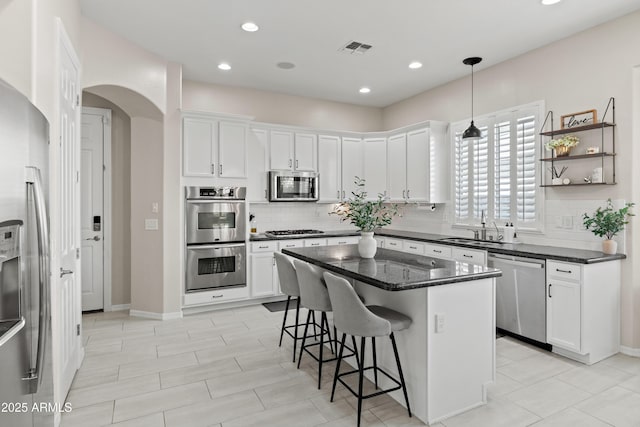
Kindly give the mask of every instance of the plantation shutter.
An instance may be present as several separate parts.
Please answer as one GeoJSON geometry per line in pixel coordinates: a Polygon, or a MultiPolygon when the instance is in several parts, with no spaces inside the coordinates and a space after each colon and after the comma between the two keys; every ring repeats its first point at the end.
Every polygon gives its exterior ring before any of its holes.
{"type": "Polygon", "coordinates": [[[517,176],[516,190],[517,196],[517,223],[530,223],[536,221],[536,199],[537,181],[536,177],[537,165],[536,151],[538,147],[537,141],[536,120],[534,115],[527,116],[518,118],[516,122],[516,128],[517,160],[516,164],[517,176]]]}
{"type": "Polygon", "coordinates": [[[512,193],[511,188],[511,124],[510,120],[501,120],[494,125],[494,189],[493,212],[494,219],[499,220],[510,220],[511,216],[511,197],[512,193]]]}
{"type": "Polygon", "coordinates": [[[473,217],[477,219],[481,219],[481,212],[484,211],[485,215],[488,215],[489,193],[489,149],[488,126],[479,126],[481,132],[482,138],[476,142],[472,142],[473,156],[473,217]]]}
{"type": "Polygon", "coordinates": [[[455,194],[454,198],[455,202],[455,216],[457,220],[465,220],[469,218],[469,199],[470,195],[469,191],[470,171],[470,157],[469,142],[462,139],[462,132],[455,132],[455,148],[454,157],[455,169],[454,173],[455,185],[455,194]]]}

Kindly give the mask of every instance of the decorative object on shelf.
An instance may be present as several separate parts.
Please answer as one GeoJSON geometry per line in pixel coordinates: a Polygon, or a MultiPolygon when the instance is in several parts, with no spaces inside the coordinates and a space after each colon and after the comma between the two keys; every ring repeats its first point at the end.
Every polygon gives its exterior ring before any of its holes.
{"type": "Polygon", "coordinates": [[[378,193],[378,199],[374,201],[370,201],[366,200],[367,194],[364,188],[365,184],[365,180],[356,176],[354,182],[357,188],[352,194],[352,197],[338,204],[330,214],[334,214],[340,216],[342,221],[348,221],[359,229],[361,233],[361,237],[358,245],[359,253],[362,258],[373,258],[377,250],[377,243],[373,236],[374,230],[385,226],[391,224],[393,217],[398,214],[398,208],[397,204],[385,204],[384,196],[378,193]]]}
{"type": "Polygon", "coordinates": [[[569,114],[561,116],[561,129],[573,128],[575,127],[589,125],[597,123],[597,113],[595,109],[574,113],[569,114]]]}
{"type": "Polygon", "coordinates": [[[547,150],[551,151],[552,149],[555,153],[556,157],[563,157],[569,155],[572,148],[579,144],[579,138],[573,135],[569,135],[557,139],[553,139],[549,141],[545,144],[547,150]]]}
{"type": "Polygon", "coordinates": [[[568,178],[564,178],[562,181],[563,185],[569,185],[571,182],[572,181],[568,178]]]}
{"type": "Polygon", "coordinates": [[[586,154],[598,154],[600,151],[600,147],[594,146],[590,147],[587,147],[586,152],[586,154]]]}
{"type": "Polygon", "coordinates": [[[602,183],[603,181],[603,168],[601,167],[596,167],[595,169],[594,167],[591,177],[591,182],[594,183],[602,183]]]}
{"type": "Polygon", "coordinates": [[[607,254],[615,254],[617,250],[617,242],[611,239],[618,233],[623,230],[625,225],[629,222],[628,218],[635,215],[628,210],[633,207],[636,203],[626,203],[624,207],[618,210],[614,210],[611,199],[607,199],[607,206],[604,208],[598,207],[592,218],[584,212],[583,217],[583,224],[587,230],[591,230],[597,237],[607,237],[603,242],[603,252],[607,254]]]}
{"type": "Polygon", "coordinates": [[[475,126],[473,118],[473,97],[474,93],[473,68],[474,66],[482,61],[482,57],[470,57],[463,60],[463,64],[471,66],[471,121],[470,125],[464,132],[462,138],[465,140],[477,140],[481,138],[481,131],[475,126]]]}
{"type": "Polygon", "coordinates": [[[590,177],[584,177],[583,179],[586,184],[591,184],[592,182],[592,178],[590,177]]]}
{"type": "Polygon", "coordinates": [[[563,181],[561,177],[562,175],[568,168],[567,166],[563,166],[559,173],[555,166],[553,166],[548,170],[551,172],[552,176],[552,185],[562,185],[563,181]]]}

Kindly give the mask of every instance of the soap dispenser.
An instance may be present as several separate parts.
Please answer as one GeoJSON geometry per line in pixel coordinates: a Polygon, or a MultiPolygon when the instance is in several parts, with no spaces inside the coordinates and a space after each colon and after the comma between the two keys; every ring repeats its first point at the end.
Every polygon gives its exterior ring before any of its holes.
{"type": "Polygon", "coordinates": [[[257,229],[257,224],[256,217],[254,214],[250,213],[249,215],[250,227],[250,233],[252,236],[258,234],[257,229]]]}

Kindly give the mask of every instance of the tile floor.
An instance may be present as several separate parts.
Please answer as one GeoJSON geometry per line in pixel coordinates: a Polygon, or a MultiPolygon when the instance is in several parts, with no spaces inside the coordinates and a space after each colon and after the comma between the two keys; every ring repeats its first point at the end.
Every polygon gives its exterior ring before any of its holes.
{"type": "MultiPolygon", "coordinates": [[[[328,402],[333,364],[329,364],[323,375],[322,391],[316,388],[317,368],[307,356],[300,371],[291,362],[291,339],[281,349],[277,346],[282,312],[271,313],[260,305],[201,314],[164,322],[131,317],[125,312],[88,314],[82,317],[86,358],[74,381],[67,400],[74,409],[63,416],[62,427],[87,426],[167,427],[210,426],[224,427],[243,426],[354,426],[356,401],[344,388],[338,390],[335,403],[328,402]]],[[[640,427],[640,359],[619,354],[593,366],[588,367],[506,338],[497,339],[497,382],[490,388],[488,404],[438,423],[437,427],[599,426],[640,427]]],[[[385,395],[365,401],[362,426],[408,426],[423,425],[419,420],[407,417],[405,409],[385,395]]]]}

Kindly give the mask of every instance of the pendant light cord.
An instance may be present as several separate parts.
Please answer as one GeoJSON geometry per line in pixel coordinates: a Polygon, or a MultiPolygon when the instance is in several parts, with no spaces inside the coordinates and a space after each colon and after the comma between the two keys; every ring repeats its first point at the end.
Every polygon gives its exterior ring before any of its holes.
{"type": "Polygon", "coordinates": [[[472,100],[471,105],[471,109],[472,117],[471,119],[473,123],[474,117],[474,65],[471,65],[472,70],[471,79],[471,83],[472,87],[471,94],[472,100]]]}

